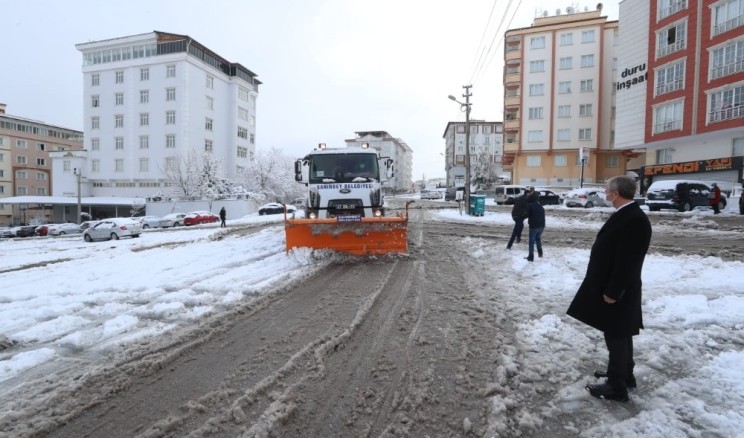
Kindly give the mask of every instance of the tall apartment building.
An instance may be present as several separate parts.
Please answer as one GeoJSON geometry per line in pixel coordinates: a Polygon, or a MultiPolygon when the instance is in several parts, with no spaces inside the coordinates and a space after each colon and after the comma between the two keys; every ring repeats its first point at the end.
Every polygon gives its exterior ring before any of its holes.
{"type": "Polygon", "coordinates": [[[619,148],[646,148],[640,167],[643,188],[660,179],[697,179],[741,183],[744,162],[744,0],[626,0],[620,3],[620,20],[621,28],[618,62],[621,74],[616,85],[617,95],[618,132],[617,141],[619,148]]]}
{"type": "Polygon", "coordinates": [[[402,139],[394,137],[385,131],[356,131],[354,139],[345,139],[346,147],[359,147],[363,143],[369,143],[369,146],[379,151],[380,155],[392,158],[394,163],[394,179],[385,186],[396,192],[407,192],[411,190],[413,185],[412,172],[412,157],[413,151],[402,139]]]}
{"type": "MultiPolygon", "coordinates": [[[[478,163],[489,163],[497,178],[505,178],[502,164],[504,148],[503,143],[503,123],[499,122],[480,120],[470,120],[470,152],[471,176],[478,163]]],[[[449,122],[443,134],[445,141],[445,159],[446,183],[448,187],[461,187],[465,185],[466,173],[465,169],[466,157],[465,145],[466,137],[466,122],[449,122]]]]}
{"type": "Polygon", "coordinates": [[[520,184],[545,185],[578,185],[582,174],[582,157],[583,161],[583,182],[601,182],[612,176],[625,173],[625,157],[622,152],[613,149],[614,135],[613,85],[614,79],[614,53],[617,42],[618,23],[601,16],[601,3],[595,11],[578,12],[571,8],[552,17],[545,13],[529,27],[509,30],[505,33],[504,110],[504,169],[512,172],[512,182],[520,184]]]}
{"type": "Polygon", "coordinates": [[[256,121],[256,101],[260,82],[255,74],[240,64],[228,61],[189,36],[156,31],[149,33],[75,45],[83,57],[85,144],[87,155],[83,176],[92,196],[150,196],[159,192],[168,193],[170,184],[163,171],[191,153],[201,157],[206,151],[221,162],[226,178],[231,179],[246,166],[255,149],[256,121]]]}
{"type": "Polygon", "coordinates": [[[37,214],[32,212],[18,211],[13,215],[12,204],[2,204],[2,198],[17,196],[50,196],[52,192],[52,165],[49,152],[79,150],[83,148],[83,132],[47,124],[43,122],[15,116],[6,113],[6,104],[0,104],[0,223],[7,224],[11,222],[11,216],[23,223],[37,214]]]}

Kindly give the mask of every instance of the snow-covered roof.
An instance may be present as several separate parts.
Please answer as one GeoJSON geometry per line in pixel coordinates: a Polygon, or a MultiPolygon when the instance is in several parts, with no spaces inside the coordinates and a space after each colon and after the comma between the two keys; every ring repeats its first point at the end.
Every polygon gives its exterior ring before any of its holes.
{"type": "MultiPolygon", "coordinates": [[[[0,198],[0,204],[50,204],[73,205],[78,205],[77,197],[61,196],[14,196],[16,197],[0,198]]],[[[81,204],[88,205],[116,205],[129,206],[135,204],[145,204],[145,198],[133,197],[81,197],[81,204]]]]}

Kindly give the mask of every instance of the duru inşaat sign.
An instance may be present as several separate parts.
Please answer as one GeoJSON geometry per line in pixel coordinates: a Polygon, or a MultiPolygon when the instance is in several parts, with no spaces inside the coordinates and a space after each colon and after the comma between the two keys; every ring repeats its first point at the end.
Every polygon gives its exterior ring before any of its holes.
{"type": "Polygon", "coordinates": [[[637,84],[644,83],[648,80],[648,73],[646,70],[646,63],[644,63],[630,68],[626,68],[621,74],[621,78],[624,79],[619,81],[616,84],[616,91],[628,88],[632,86],[637,84]]]}
{"type": "Polygon", "coordinates": [[[738,166],[741,167],[741,157],[728,157],[723,158],[667,164],[646,166],[644,169],[644,176],[651,176],[663,174],[680,174],[704,172],[726,170],[730,170],[735,168],[735,158],[738,158],[738,166]]]}

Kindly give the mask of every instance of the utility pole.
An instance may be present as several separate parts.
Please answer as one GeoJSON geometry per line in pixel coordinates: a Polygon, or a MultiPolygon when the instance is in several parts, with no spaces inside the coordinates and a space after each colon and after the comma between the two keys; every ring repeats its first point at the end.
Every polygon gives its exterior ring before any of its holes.
{"type": "Polygon", "coordinates": [[[77,169],[74,169],[74,174],[76,175],[77,181],[77,213],[76,222],[74,223],[80,224],[81,214],[81,171],[77,169]]]}
{"type": "Polygon", "coordinates": [[[460,104],[466,113],[465,134],[465,182],[464,199],[468,215],[470,210],[471,185],[470,166],[471,168],[470,155],[470,115],[471,105],[469,99],[473,94],[469,92],[473,85],[466,85],[462,87],[466,90],[462,96],[465,98],[465,103],[460,102],[453,95],[447,96],[452,100],[460,104]]]}

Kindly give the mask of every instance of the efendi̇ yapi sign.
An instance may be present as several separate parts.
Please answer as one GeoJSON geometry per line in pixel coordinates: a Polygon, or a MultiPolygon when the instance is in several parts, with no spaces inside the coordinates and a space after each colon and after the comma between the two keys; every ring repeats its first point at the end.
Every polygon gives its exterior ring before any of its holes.
{"type": "Polygon", "coordinates": [[[646,63],[644,63],[630,68],[626,68],[621,74],[622,80],[618,81],[615,86],[616,86],[616,91],[619,91],[623,89],[627,89],[631,88],[631,86],[646,82],[648,79],[648,75],[646,63]]]}
{"type": "Polygon", "coordinates": [[[721,171],[737,169],[742,167],[742,157],[727,157],[714,159],[655,165],[645,166],[643,173],[645,177],[652,177],[657,175],[690,174],[704,172],[721,171]]]}

